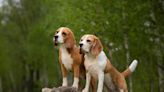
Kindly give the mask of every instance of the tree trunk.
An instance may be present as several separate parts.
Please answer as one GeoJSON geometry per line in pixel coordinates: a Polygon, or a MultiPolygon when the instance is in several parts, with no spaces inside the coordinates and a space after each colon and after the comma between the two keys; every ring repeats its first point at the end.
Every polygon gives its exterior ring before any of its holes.
{"type": "Polygon", "coordinates": [[[3,92],[2,81],[1,76],[0,79],[0,92],[3,92]]]}
{"type": "Polygon", "coordinates": [[[48,80],[47,69],[47,65],[48,64],[44,63],[43,68],[43,79],[44,85],[48,86],[48,80]]]}
{"type": "Polygon", "coordinates": [[[164,71],[163,73],[164,70],[161,69],[160,66],[161,65],[159,61],[158,62],[158,70],[159,82],[159,92],[164,92],[164,86],[163,88],[164,83],[164,79],[163,81],[164,75],[163,76],[164,71]]]}
{"type": "MultiPolygon", "coordinates": [[[[126,53],[126,56],[127,68],[130,62],[130,55],[129,50],[128,39],[128,35],[126,31],[124,34],[124,45],[126,53]]],[[[133,92],[132,83],[132,77],[129,77],[129,92],[133,92]]]]}
{"type": "Polygon", "coordinates": [[[155,45],[155,49],[154,53],[156,54],[157,62],[158,79],[159,87],[159,92],[164,92],[164,85],[163,87],[164,83],[164,69],[161,68],[164,67],[163,58],[163,52],[162,54],[164,47],[164,45],[162,41],[163,38],[161,38],[161,32],[159,31],[163,30],[163,25],[159,25],[163,23],[164,23],[164,21],[160,20],[161,16],[162,18],[164,14],[163,15],[164,9],[164,0],[157,0],[159,1],[153,0],[152,4],[153,3],[154,10],[152,11],[152,15],[151,17],[155,24],[155,30],[154,28],[156,38],[153,40],[155,40],[155,44],[153,45],[155,45]]]}
{"type": "Polygon", "coordinates": [[[12,71],[9,71],[9,79],[10,77],[12,87],[11,88],[12,91],[16,91],[15,82],[14,77],[12,71]]]}
{"type": "Polygon", "coordinates": [[[156,52],[157,62],[158,67],[157,65],[158,74],[159,88],[159,92],[164,92],[164,87],[163,89],[164,82],[163,77],[164,79],[164,73],[163,75],[164,71],[162,68],[163,67],[162,60],[162,55],[161,51],[159,47],[161,47],[158,45],[160,45],[159,41],[156,45],[156,50],[155,48],[156,52]]]}

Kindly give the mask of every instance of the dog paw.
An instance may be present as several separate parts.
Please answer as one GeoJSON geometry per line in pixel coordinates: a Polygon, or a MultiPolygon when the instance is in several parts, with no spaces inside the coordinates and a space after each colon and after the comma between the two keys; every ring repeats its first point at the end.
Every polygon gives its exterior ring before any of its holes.
{"type": "Polygon", "coordinates": [[[68,86],[67,83],[63,83],[62,85],[63,87],[67,87],[68,86]]]}
{"type": "Polygon", "coordinates": [[[51,92],[51,89],[49,88],[42,88],[42,92],[51,92]]]}
{"type": "Polygon", "coordinates": [[[83,89],[82,92],[88,92],[88,90],[87,89],[83,89]]]}
{"type": "Polygon", "coordinates": [[[78,85],[72,85],[72,87],[77,88],[78,88],[78,85]]]}

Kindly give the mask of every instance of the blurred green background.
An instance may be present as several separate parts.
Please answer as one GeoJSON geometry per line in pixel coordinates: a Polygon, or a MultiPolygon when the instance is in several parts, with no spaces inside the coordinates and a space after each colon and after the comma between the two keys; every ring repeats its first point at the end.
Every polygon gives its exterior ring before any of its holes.
{"type": "Polygon", "coordinates": [[[60,86],[62,79],[59,65],[58,60],[58,50],[54,49],[52,39],[55,32],[58,27],[65,26],[71,28],[75,35],[78,44],[78,42],[81,36],[87,33],[96,34],[101,40],[103,44],[105,52],[111,61],[114,66],[120,71],[126,70],[127,65],[129,65],[133,59],[137,59],[140,62],[136,70],[129,79],[127,77],[128,87],[131,92],[164,92],[164,0],[0,0],[0,92],[41,92],[41,88],[46,86],[51,87],[56,86],[60,86]]]}

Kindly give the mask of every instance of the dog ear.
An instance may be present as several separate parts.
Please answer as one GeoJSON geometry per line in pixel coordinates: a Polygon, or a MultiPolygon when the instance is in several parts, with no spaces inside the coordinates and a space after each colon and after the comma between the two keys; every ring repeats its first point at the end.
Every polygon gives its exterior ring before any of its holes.
{"type": "Polygon", "coordinates": [[[97,37],[94,41],[94,42],[91,48],[91,54],[96,56],[101,52],[103,48],[101,43],[99,39],[97,37]]]}
{"type": "Polygon", "coordinates": [[[71,48],[76,44],[75,39],[73,33],[69,33],[67,36],[67,38],[65,40],[65,44],[67,48],[71,48]]]}

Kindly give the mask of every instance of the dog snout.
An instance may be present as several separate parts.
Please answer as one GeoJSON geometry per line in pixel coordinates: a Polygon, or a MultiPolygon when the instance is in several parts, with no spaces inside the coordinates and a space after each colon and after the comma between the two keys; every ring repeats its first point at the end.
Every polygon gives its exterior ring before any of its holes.
{"type": "Polygon", "coordinates": [[[56,35],[53,37],[56,39],[59,37],[56,35]]]}
{"type": "Polygon", "coordinates": [[[84,45],[81,43],[78,45],[81,47],[84,45]]]}

